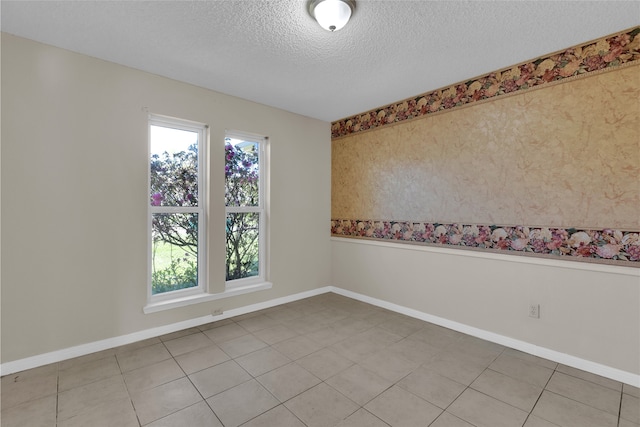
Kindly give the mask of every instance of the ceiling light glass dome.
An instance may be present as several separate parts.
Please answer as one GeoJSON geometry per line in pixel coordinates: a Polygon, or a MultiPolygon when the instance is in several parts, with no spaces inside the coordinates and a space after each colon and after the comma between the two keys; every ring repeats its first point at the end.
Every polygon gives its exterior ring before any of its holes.
{"type": "Polygon", "coordinates": [[[353,1],[347,0],[313,0],[310,5],[310,14],[314,17],[321,27],[329,31],[337,31],[344,27],[349,20],[353,11],[355,5],[353,1]]]}

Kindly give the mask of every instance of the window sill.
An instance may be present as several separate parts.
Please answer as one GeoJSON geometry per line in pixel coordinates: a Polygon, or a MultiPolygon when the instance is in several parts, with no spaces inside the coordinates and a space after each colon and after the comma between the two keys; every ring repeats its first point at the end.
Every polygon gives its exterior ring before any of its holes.
{"type": "Polygon", "coordinates": [[[143,312],[147,314],[185,306],[221,299],[227,298],[244,294],[268,289],[272,288],[272,282],[263,282],[260,283],[237,287],[228,289],[221,293],[212,294],[208,293],[201,293],[164,301],[150,303],[143,307],[143,312]]]}

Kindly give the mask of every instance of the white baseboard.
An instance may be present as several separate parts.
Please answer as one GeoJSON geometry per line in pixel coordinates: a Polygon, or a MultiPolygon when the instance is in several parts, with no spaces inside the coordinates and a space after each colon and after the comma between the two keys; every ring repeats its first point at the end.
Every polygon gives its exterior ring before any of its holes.
{"type": "Polygon", "coordinates": [[[226,311],[218,316],[209,315],[174,323],[102,340],[63,349],[9,362],[0,364],[0,375],[2,376],[73,358],[151,338],[216,321],[272,307],[329,292],[333,289],[328,286],[287,296],[226,311]]]}
{"type": "Polygon", "coordinates": [[[425,313],[392,303],[336,287],[331,287],[331,291],[338,294],[425,321],[472,336],[518,350],[575,368],[631,385],[640,388],[640,375],[624,371],[574,356],[494,333],[450,320],[425,313]]]}
{"type": "Polygon", "coordinates": [[[329,292],[331,292],[451,329],[463,333],[525,352],[537,356],[637,387],[640,387],[640,375],[635,374],[525,342],[405,307],[333,286],[324,287],[226,311],[220,315],[210,315],[149,329],[129,334],[72,347],[35,356],[0,364],[0,375],[6,375],[116,347],[216,321],[257,311],[329,292]]]}

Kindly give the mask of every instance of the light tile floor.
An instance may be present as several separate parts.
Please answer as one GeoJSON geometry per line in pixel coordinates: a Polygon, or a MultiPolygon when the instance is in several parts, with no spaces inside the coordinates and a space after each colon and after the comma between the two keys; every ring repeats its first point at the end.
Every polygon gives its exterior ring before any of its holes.
{"type": "Polygon", "coordinates": [[[1,378],[1,427],[74,426],[146,426],[305,427],[338,426],[345,427],[420,426],[443,427],[640,427],[639,389],[334,294],[327,294],[189,329],[1,378]]]}

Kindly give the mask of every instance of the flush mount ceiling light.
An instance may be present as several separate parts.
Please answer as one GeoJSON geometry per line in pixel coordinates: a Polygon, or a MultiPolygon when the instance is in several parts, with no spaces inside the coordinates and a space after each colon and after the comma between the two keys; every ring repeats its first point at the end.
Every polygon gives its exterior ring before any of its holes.
{"type": "Polygon", "coordinates": [[[334,31],[339,30],[344,27],[349,20],[355,7],[355,1],[351,0],[312,0],[309,5],[310,14],[314,17],[320,26],[329,31],[334,31]]]}

